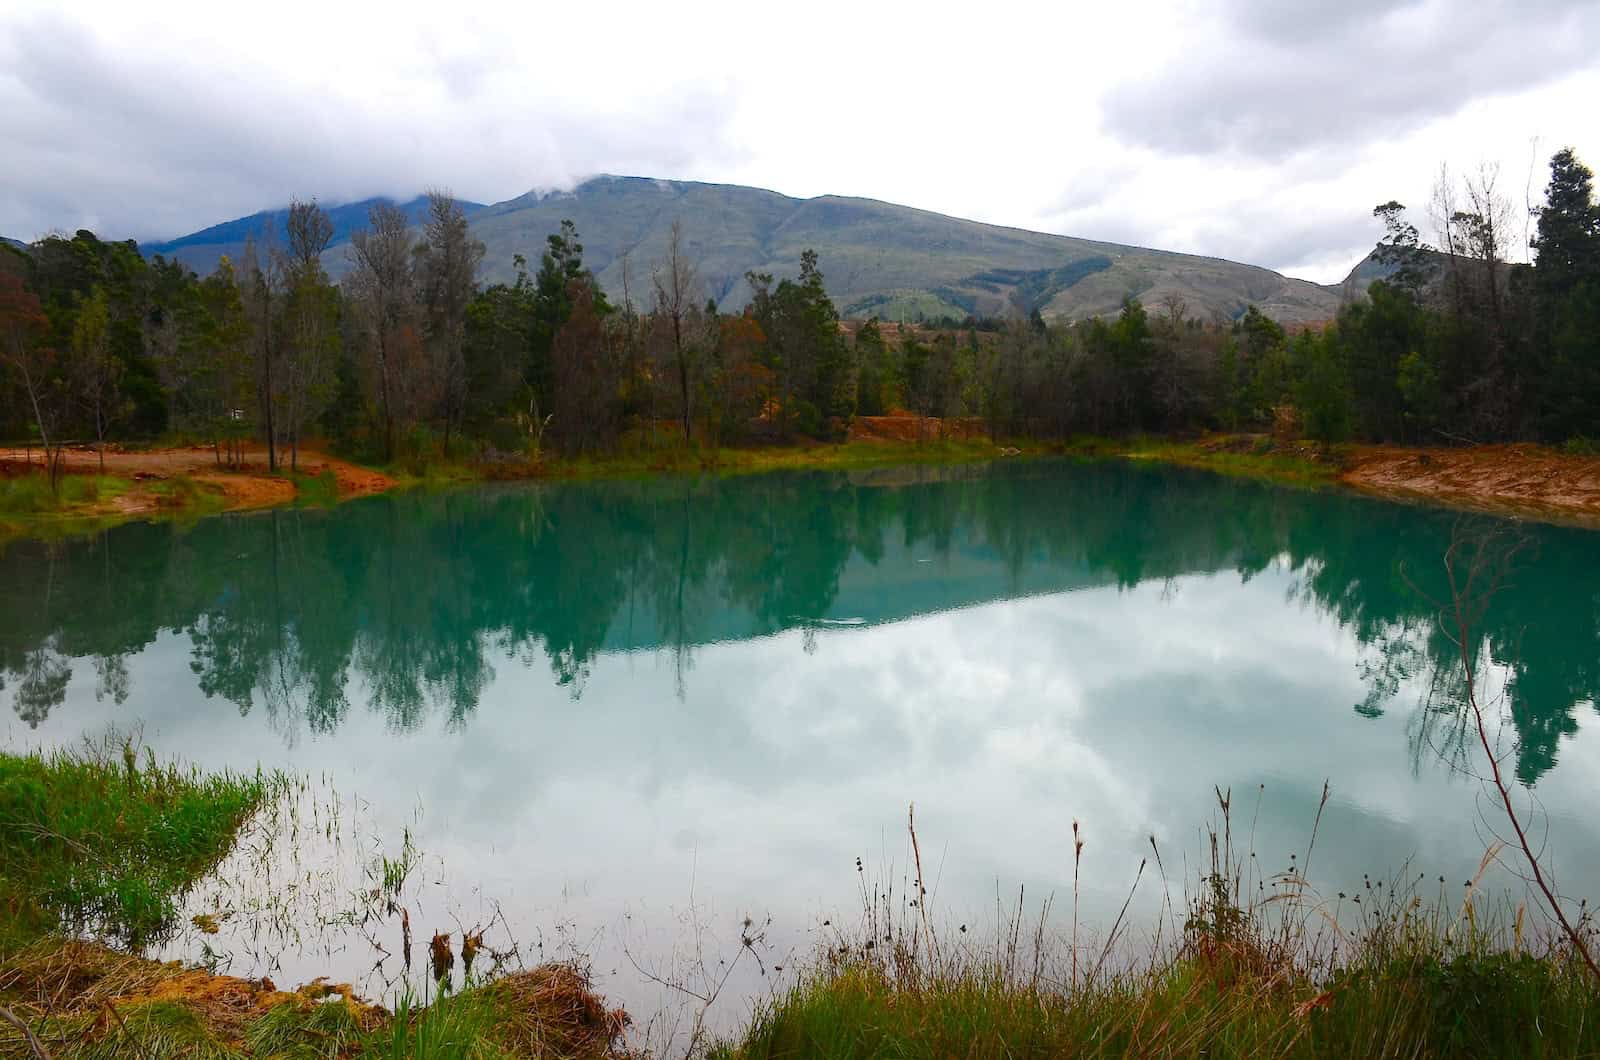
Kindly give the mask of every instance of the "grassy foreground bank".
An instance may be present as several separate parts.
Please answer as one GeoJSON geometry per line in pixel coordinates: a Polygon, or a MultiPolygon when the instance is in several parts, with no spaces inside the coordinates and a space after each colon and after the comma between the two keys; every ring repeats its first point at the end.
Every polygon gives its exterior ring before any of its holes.
{"type": "Polygon", "coordinates": [[[281,775],[206,774],[161,764],[129,743],[45,756],[0,753],[0,1057],[9,1058],[216,1058],[442,1058],[603,1057],[613,1055],[627,1016],[604,1006],[581,967],[557,963],[469,985],[424,1007],[403,993],[391,1011],[358,998],[346,987],[315,982],[293,992],[279,990],[268,980],[247,980],[144,958],[138,951],[174,932],[183,893],[225,857],[245,822],[290,783],[281,775]]]}
{"type": "MultiPolygon", "coordinates": [[[[1254,852],[1235,849],[1227,795],[1219,791],[1221,820],[1209,830],[1211,857],[1178,903],[1167,893],[1153,934],[1137,942],[1120,917],[1105,942],[1079,944],[1075,911],[1070,929],[1052,922],[1049,901],[1035,922],[1025,924],[1020,903],[995,940],[972,942],[965,925],[940,927],[915,876],[897,897],[875,888],[856,929],[837,933],[790,989],[758,1007],[747,1028],[708,1050],[718,1060],[989,1057],[1010,1059],[1058,1057],[1568,1057],[1600,1055],[1600,980],[1572,941],[1544,927],[1536,905],[1477,890],[1497,850],[1486,853],[1478,877],[1453,890],[1444,878],[1410,873],[1384,880],[1366,878],[1358,894],[1318,895],[1294,862],[1279,873],[1265,870],[1254,852]]],[[[1592,950],[1596,925],[1584,905],[1579,928],[1592,950]]],[[[1300,865],[1310,863],[1316,825],[1300,865]]]]}
{"type": "Polygon", "coordinates": [[[1150,971],[1067,988],[1047,982],[1020,982],[985,964],[923,977],[901,978],[887,962],[859,959],[833,964],[758,1013],[749,1030],[711,1050],[721,1060],[768,1058],[1122,1057],[1139,1056],[1230,1058],[1293,1057],[1576,1057],[1600,1053],[1600,997],[1581,967],[1524,952],[1460,950],[1418,946],[1358,957],[1355,967],[1319,982],[1244,944],[1200,948],[1150,971]]]}

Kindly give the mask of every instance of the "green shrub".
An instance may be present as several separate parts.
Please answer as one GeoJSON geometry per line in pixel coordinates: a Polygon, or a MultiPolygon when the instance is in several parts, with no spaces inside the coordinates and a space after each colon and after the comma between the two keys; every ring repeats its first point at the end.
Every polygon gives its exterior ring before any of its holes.
{"type": "Polygon", "coordinates": [[[1600,454],[1600,445],[1585,436],[1579,435],[1568,439],[1562,447],[1562,451],[1568,455],[1590,457],[1600,454]]]}

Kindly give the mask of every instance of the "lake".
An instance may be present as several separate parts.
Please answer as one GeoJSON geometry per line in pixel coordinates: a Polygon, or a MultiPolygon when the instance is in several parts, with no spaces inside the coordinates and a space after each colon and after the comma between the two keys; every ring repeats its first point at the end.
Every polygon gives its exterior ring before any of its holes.
{"type": "MultiPolygon", "coordinates": [[[[486,486],[377,496],[329,509],[271,510],[188,525],[125,525],[95,538],[50,545],[17,541],[0,552],[0,734],[13,750],[137,730],[144,745],[209,768],[287,767],[349,808],[308,827],[330,846],[313,872],[280,852],[256,858],[261,894],[315,923],[265,946],[241,915],[216,937],[179,937],[168,951],[294,982],[325,973],[383,992],[397,975],[399,944],[393,915],[355,926],[328,913],[361,887],[377,852],[417,851],[407,902],[420,946],[435,931],[489,923],[524,959],[582,953],[593,961],[600,989],[646,1017],[744,954],[719,1003],[740,1014],[747,999],[860,912],[862,887],[904,886],[912,802],[926,877],[940,918],[988,932],[1016,904],[1073,892],[1072,821],[1085,835],[1081,917],[1104,932],[1126,898],[1153,840],[1174,892],[1193,876],[1221,787],[1265,865],[1305,857],[1325,781],[1332,795],[1317,825],[1313,881],[1328,893],[1392,875],[1443,875],[1453,899],[1477,871],[1495,823],[1474,772],[1482,769],[1475,731],[1462,727],[1460,660],[1438,612],[1452,536],[1502,529],[1508,568],[1478,621],[1486,701],[1511,768],[1541,806],[1557,873],[1567,892],[1595,895],[1600,880],[1600,536],[1123,462],[1005,461],[992,466],[486,486]]],[[[1151,860],[1129,914],[1148,924],[1164,884],[1151,860]]],[[[238,902],[249,859],[222,868],[238,902]]]]}

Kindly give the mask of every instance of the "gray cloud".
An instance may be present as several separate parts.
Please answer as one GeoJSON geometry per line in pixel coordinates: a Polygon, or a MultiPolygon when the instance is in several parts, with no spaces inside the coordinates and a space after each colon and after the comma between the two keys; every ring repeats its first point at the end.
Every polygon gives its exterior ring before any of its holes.
{"type": "Polygon", "coordinates": [[[580,93],[498,91],[503,74],[514,69],[515,58],[491,47],[483,53],[432,49],[415,76],[437,91],[438,103],[419,114],[400,100],[371,100],[273,82],[259,71],[209,68],[204,61],[176,62],[102,41],[83,26],[58,16],[0,18],[0,141],[8,145],[0,160],[4,234],[28,239],[51,229],[88,226],[111,238],[165,238],[305,195],[336,202],[378,194],[406,195],[439,182],[466,198],[504,199],[535,186],[563,186],[598,170],[672,174],[739,157],[725,132],[734,104],[713,86],[668,87],[627,110],[584,101],[580,93]]]}
{"type": "Polygon", "coordinates": [[[1163,68],[1155,78],[1118,87],[1106,96],[1103,108],[1104,129],[1121,139],[1168,152],[1200,154],[1224,151],[1276,161],[1313,147],[1323,148],[1399,135],[1456,112],[1475,99],[1532,88],[1593,64],[1600,33],[1600,4],[1590,0],[1489,0],[1469,5],[1371,0],[1286,5],[1278,0],[1233,0],[1225,6],[1215,39],[1197,40],[1176,68],[1163,68]]]}

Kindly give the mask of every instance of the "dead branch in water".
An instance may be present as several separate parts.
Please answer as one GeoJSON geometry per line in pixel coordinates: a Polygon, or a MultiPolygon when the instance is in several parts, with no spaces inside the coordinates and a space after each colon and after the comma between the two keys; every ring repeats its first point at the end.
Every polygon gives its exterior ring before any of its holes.
{"type": "Polygon", "coordinates": [[[1514,805],[1511,788],[1501,767],[1501,759],[1492,746],[1479,694],[1472,636],[1475,620],[1501,582],[1514,549],[1509,549],[1498,563],[1493,548],[1496,534],[1466,535],[1458,526],[1444,560],[1450,595],[1449,603],[1440,609],[1443,629],[1460,654],[1465,686],[1465,701],[1490,771],[1485,779],[1503,810],[1531,874],[1531,880],[1567,940],[1599,984],[1600,966],[1589,948],[1580,923],[1576,927],[1566,914],[1557,892],[1530,839],[1528,829],[1514,805]],[[1463,568],[1463,554],[1472,546],[1463,568]]]}

